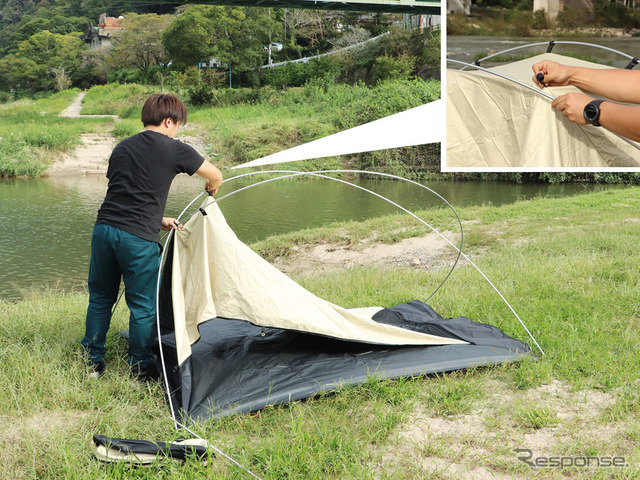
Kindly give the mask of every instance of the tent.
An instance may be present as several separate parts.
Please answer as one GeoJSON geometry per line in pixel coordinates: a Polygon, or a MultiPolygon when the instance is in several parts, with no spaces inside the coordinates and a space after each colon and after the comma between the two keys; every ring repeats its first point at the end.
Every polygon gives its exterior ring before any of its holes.
{"type": "Polygon", "coordinates": [[[321,299],[294,282],[241,242],[227,224],[217,202],[207,199],[180,231],[173,232],[166,247],[166,255],[159,285],[159,336],[167,386],[174,419],[202,419],[252,411],[334,390],[343,385],[361,383],[370,378],[395,378],[440,372],[517,360],[532,353],[527,343],[509,337],[497,328],[464,318],[444,319],[426,304],[416,301],[394,306],[347,309],[321,299]]]}
{"type": "MultiPolygon", "coordinates": [[[[532,65],[545,59],[565,64],[596,68],[611,68],[554,53],[545,53],[530,58],[488,69],[509,78],[504,78],[485,71],[447,69],[447,137],[446,162],[443,166],[445,171],[455,171],[479,169],[503,171],[516,168],[535,170],[576,169],[580,170],[634,168],[640,167],[640,150],[615,134],[603,128],[572,123],[550,107],[551,100],[525,87],[534,87],[532,65]],[[512,80],[523,82],[524,86],[512,80]]],[[[545,88],[544,93],[554,97],[580,89],[571,86],[545,88]]]]}

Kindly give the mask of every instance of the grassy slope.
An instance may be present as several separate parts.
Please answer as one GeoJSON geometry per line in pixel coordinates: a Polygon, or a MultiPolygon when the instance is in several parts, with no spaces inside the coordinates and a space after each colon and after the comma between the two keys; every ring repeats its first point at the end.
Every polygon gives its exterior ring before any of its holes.
{"type": "Polygon", "coordinates": [[[110,120],[94,118],[77,119],[73,118],[62,118],[57,115],[68,107],[80,91],[73,88],[40,100],[24,100],[0,105],[0,176],[38,176],[44,173],[49,165],[58,157],[79,145],[81,133],[112,129],[110,120]]]}
{"type": "MultiPolygon", "coordinates": [[[[573,468],[541,470],[541,478],[638,478],[640,427],[638,301],[640,260],[638,256],[640,189],[631,188],[561,199],[539,199],[506,206],[465,208],[459,212],[466,225],[467,251],[508,298],[547,352],[537,361],[433,377],[369,383],[315,399],[195,426],[195,430],[264,478],[322,479],[327,478],[478,478],[479,473],[529,478],[534,471],[516,458],[513,448],[533,448],[548,455],[583,456],[619,455],[633,466],[626,468],[573,468]]],[[[151,467],[103,466],[91,458],[90,439],[94,432],[116,437],[167,440],[177,438],[159,388],[133,385],[127,380],[126,343],[116,332],[126,327],[126,308],[119,307],[109,339],[108,373],[98,381],[87,380],[77,345],[83,331],[85,296],[52,292],[30,297],[16,304],[0,303],[0,478],[249,478],[245,473],[218,457],[208,468],[192,461],[184,465],[162,461],[151,467]]],[[[300,278],[302,284],[326,299],[346,306],[382,304],[389,305],[428,296],[444,272],[424,272],[357,268],[341,273],[300,278]]],[[[527,340],[522,328],[473,268],[463,264],[430,303],[445,316],[463,315],[500,326],[509,334],[527,340]]],[[[256,246],[272,252],[278,242],[283,255],[291,245],[348,237],[347,229],[362,232],[385,228],[379,223],[338,227],[292,235],[256,246]]],[[[423,213],[437,226],[452,227],[443,211],[423,213]]]]}

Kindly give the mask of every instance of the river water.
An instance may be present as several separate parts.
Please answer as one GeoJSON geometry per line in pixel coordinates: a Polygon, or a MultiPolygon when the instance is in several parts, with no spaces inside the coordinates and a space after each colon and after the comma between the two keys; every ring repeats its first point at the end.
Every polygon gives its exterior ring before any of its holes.
{"type": "MultiPolygon", "coordinates": [[[[0,180],[0,222],[4,227],[0,236],[0,299],[17,300],[23,296],[25,289],[55,285],[66,290],[85,287],[90,253],[90,237],[96,214],[106,191],[106,179],[101,176],[71,176],[37,179],[18,179],[0,180]]],[[[268,236],[345,220],[361,220],[373,216],[400,212],[397,208],[366,192],[334,181],[298,178],[273,182],[240,192],[220,201],[220,208],[242,242],[250,243],[268,236]]],[[[602,188],[594,185],[557,185],[535,184],[521,185],[493,182],[433,182],[428,185],[455,206],[478,204],[502,204],[536,196],[564,196],[602,188]]],[[[382,180],[358,180],[358,184],[388,198],[410,210],[442,205],[442,201],[428,191],[405,182],[382,180]]],[[[171,189],[166,212],[166,216],[176,216],[202,191],[202,179],[182,176],[175,179],[171,189]]],[[[222,186],[217,197],[265,178],[257,176],[252,178],[231,181],[222,186]]]]}
{"type": "MultiPolygon", "coordinates": [[[[468,36],[448,36],[446,42],[447,58],[471,63],[477,58],[482,58],[488,55],[518,46],[551,41],[574,41],[593,44],[619,51],[631,56],[640,58],[640,38],[636,37],[622,38],[613,37],[607,38],[597,38],[581,37],[571,38],[509,37],[468,36]]],[[[556,44],[552,52],[564,55],[577,55],[586,60],[592,59],[598,62],[615,67],[623,68],[629,63],[629,59],[610,51],[584,45],[578,45],[556,44]]],[[[546,47],[542,45],[528,49],[518,50],[511,54],[515,55],[535,55],[546,52],[546,47]]],[[[491,61],[482,62],[482,66],[492,66],[491,61]]],[[[459,68],[451,63],[448,67],[459,68]]],[[[637,65],[635,69],[640,69],[637,65]]]]}

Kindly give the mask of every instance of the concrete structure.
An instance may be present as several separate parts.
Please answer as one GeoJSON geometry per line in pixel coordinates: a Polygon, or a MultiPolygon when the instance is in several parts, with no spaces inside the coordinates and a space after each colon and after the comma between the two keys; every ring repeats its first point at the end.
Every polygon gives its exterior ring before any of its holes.
{"type": "Polygon", "coordinates": [[[465,13],[466,15],[470,15],[471,11],[471,0],[447,0],[447,13],[453,13],[461,11],[465,13]]]}
{"type": "Polygon", "coordinates": [[[578,14],[580,20],[594,20],[594,9],[593,0],[534,0],[533,7],[533,11],[541,10],[545,11],[548,19],[555,20],[564,7],[575,10],[578,14]]]}

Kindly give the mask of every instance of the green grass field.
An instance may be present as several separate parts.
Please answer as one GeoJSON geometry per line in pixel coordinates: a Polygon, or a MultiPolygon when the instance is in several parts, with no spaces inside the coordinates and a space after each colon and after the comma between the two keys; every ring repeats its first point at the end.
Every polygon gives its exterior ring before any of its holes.
{"type": "MultiPolygon", "coordinates": [[[[468,241],[465,251],[511,302],[547,354],[516,364],[393,381],[370,380],[367,384],[261,411],[193,425],[194,430],[262,479],[455,479],[466,478],[623,479],[640,478],[640,328],[639,295],[640,188],[627,188],[558,199],[542,198],[500,207],[486,206],[459,209],[468,241]],[[563,467],[534,468],[518,457],[537,460],[564,459],[563,467]],[[622,458],[625,467],[603,466],[612,457],[622,458]]],[[[131,383],[126,365],[127,343],[117,332],[127,328],[127,307],[119,306],[108,340],[107,374],[98,380],[88,378],[79,352],[87,295],[47,291],[30,293],[19,303],[0,303],[0,478],[13,479],[203,479],[252,478],[248,473],[217,455],[206,466],[193,460],[183,464],[161,459],[151,466],[103,465],[92,457],[91,435],[169,441],[186,432],[175,432],[160,387],[131,383]]],[[[346,306],[391,305],[428,296],[443,277],[445,269],[430,271],[372,266],[325,274],[318,272],[296,278],[304,286],[325,299],[346,306]]],[[[478,273],[463,263],[429,303],[444,316],[462,315],[501,327],[506,333],[529,342],[523,328],[478,273]]],[[[353,244],[374,230],[387,242],[425,233],[401,218],[338,225],[270,239],[253,247],[269,258],[322,242],[353,244]]],[[[444,210],[420,212],[431,224],[454,231],[454,225],[444,210]]]]}

